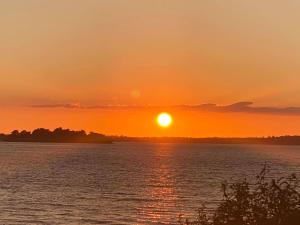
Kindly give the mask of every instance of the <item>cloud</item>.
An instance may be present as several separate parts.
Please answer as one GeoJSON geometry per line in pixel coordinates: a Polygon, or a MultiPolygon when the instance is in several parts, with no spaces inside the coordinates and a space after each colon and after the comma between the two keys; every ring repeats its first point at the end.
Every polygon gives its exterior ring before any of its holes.
{"type": "Polygon", "coordinates": [[[86,107],[79,105],[81,104],[71,104],[67,103],[65,104],[46,104],[32,105],[29,107],[38,108],[70,108],[68,109],[75,108],[84,108],[86,107]]]}
{"type": "Polygon", "coordinates": [[[62,104],[44,104],[30,105],[30,107],[37,108],[57,108],[76,109],[136,109],[153,108],[157,108],[153,106],[131,105],[84,105],[76,103],[77,104],[69,103],[64,103],[62,104]]]}
{"type": "Polygon", "coordinates": [[[195,110],[209,111],[213,112],[232,113],[246,113],[267,114],[288,115],[300,115],[300,107],[267,107],[269,106],[259,107],[253,106],[253,102],[237,102],[239,103],[230,104],[232,105],[219,106],[215,104],[205,104],[194,106],[184,106],[187,108],[191,108],[195,110]]]}
{"type": "Polygon", "coordinates": [[[71,103],[63,104],[47,104],[33,105],[30,107],[41,108],[57,108],[78,109],[106,109],[127,110],[150,109],[177,109],[199,111],[213,112],[226,113],[247,113],[264,114],[287,115],[300,115],[300,107],[276,107],[262,106],[264,107],[253,106],[253,102],[238,102],[233,104],[227,105],[206,104],[196,105],[184,105],[162,106],[140,105],[94,105],[86,106],[79,104],[69,104],[71,103]]]}

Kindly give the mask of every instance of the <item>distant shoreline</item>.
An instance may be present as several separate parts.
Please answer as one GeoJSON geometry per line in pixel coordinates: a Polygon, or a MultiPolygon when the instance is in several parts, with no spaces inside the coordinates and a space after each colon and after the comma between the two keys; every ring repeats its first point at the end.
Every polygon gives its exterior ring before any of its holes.
{"type": "Polygon", "coordinates": [[[57,144],[61,144],[59,143],[64,144],[64,143],[67,144],[106,144],[104,145],[109,144],[113,144],[113,142],[112,141],[92,142],[88,142],[72,141],[28,141],[24,140],[20,141],[11,140],[7,141],[9,140],[1,140],[0,138],[0,144],[1,142],[8,143],[42,143],[57,144]]]}
{"type": "Polygon", "coordinates": [[[300,136],[289,136],[267,137],[260,137],[238,138],[223,138],[219,137],[203,138],[199,138],[177,137],[128,137],[108,136],[114,142],[129,142],[152,143],[168,143],[203,144],[250,144],[256,145],[254,144],[263,145],[300,145],[300,136]]]}
{"type": "Polygon", "coordinates": [[[77,131],[73,131],[69,129],[57,128],[52,131],[48,129],[42,128],[38,128],[31,132],[23,130],[23,131],[14,130],[9,134],[0,134],[0,141],[7,142],[19,142],[32,143],[36,142],[41,143],[76,143],[107,144],[111,144],[115,142],[159,143],[178,143],[201,144],[248,144],[271,145],[300,145],[300,136],[282,136],[260,137],[233,137],[229,138],[223,137],[194,138],[190,137],[139,137],[117,136],[109,136],[93,132],[87,133],[83,130],[77,131]]]}
{"type": "Polygon", "coordinates": [[[243,144],[274,145],[293,145],[295,146],[300,145],[300,136],[290,136],[268,137],[259,137],[237,138],[223,138],[219,137],[203,138],[175,137],[138,137],[116,136],[106,136],[102,134],[93,133],[87,134],[83,131],[77,132],[79,131],[62,130],[64,129],[59,128],[61,132],[59,136],[57,129],[52,132],[48,133],[42,135],[35,131],[31,133],[26,133],[23,131],[18,133],[15,131],[10,134],[0,134],[0,142],[13,142],[36,143],[67,143],[90,144],[110,144],[124,142],[149,143],[167,143],[190,144],[238,144],[243,145],[243,144]]]}
{"type": "Polygon", "coordinates": [[[108,145],[118,143],[135,143],[164,144],[190,144],[211,145],[265,145],[286,146],[300,146],[300,144],[286,143],[255,143],[245,142],[241,143],[233,142],[228,143],[228,142],[188,142],[180,141],[182,142],[174,141],[175,142],[169,141],[147,141],[143,140],[135,141],[115,141],[115,140],[107,142],[88,142],[68,141],[61,142],[59,141],[14,141],[0,140],[0,143],[39,143],[60,144],[101,144],[108,145]]]}

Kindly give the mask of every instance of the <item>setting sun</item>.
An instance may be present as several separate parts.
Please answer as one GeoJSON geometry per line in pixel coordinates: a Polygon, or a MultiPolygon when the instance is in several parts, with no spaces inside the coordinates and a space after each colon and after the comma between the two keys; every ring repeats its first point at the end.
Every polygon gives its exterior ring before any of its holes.
{"type": "Polygon", "coordinates": [[[157,118],[157,124],[158,122],[159,126],[164,127],[168,127],[172,124],[172,120],[173,120],[170,114],[168,113],[167,113],[163,112],[165,113],[160,113],[157,118]]]}

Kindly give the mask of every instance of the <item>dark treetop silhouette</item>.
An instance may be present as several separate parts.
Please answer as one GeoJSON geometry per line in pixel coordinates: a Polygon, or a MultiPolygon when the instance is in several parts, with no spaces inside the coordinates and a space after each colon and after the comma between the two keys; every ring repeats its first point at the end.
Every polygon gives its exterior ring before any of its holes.
{"type": "Polygon", "coordinates": [[[16,142],[45,142],[68,143],[113,143],[110,139],[104,135],[92,132],[88,134],[83,130],[79,131],[73,131],[68,129],[56,128],[55,130],[51,131],[47,129],[42,128],[38,128],[31,132],[24,130],[20,132],[17,130],[12,131],[10,135],[1,135],[0,137],[3,141],[16,142]]]}

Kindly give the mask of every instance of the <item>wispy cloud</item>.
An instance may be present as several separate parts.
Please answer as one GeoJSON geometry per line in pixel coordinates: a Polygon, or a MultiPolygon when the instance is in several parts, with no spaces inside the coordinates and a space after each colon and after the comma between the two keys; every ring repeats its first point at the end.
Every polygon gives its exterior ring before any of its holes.
{"type": "Polygon", "coordinates": [[[181,105],[163,106],[141,105],[85,105],[69,103],[59,104],[47,104],[31,105],[31,107],[40,108],[55,108],[78,109],[112,109],[122,110],[122,109],[126,110],[151,109],[177,109],[199,111],[213,112],[228,113],[246,113],[265,114],[288,115],[300,115],[300,107],[281,107],[261,106],[263,107],[254,106],[252,102],[238,102],[230,105],[204,104],[196,105],[181,105]]]}
{"type": "Polygon", "coordinates": [[[154,108],[160,108],[159,106],[155,106],[139,105],[84,105],[76,103],[75,104],[71,103],[64,103],[62,104],[44,104],[30,105],[30,107],[37,108],[57,108],[76,109],[135,109],[154,108]]]}
{"type": "Polygon", "coordinates": [[[182,106],[184,107],[196,110],[209,111],[215,112],[232,113],[238,112],[243,113],[247,113],[268,114],[289,115],[300,115],[300,107],[273,107],[265,106],[261,107],[253,106],[253,102],[239,102],[234,104],[221,106],[214,104],[205,104],[194,106],[182,106]]]}
{"type": "Polygon", "coordinates": [[[32,105],[29,107],[38,108],[85,108],[79,104],[75,104],[65,103],[63,104],[42,104],[32,105]]]}

